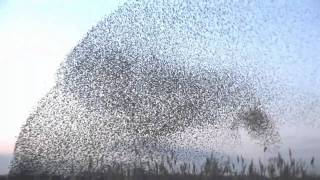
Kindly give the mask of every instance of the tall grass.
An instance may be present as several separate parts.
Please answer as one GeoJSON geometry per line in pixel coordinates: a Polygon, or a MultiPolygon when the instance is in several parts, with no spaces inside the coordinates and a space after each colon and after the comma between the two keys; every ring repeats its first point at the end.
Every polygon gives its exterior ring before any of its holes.
{"type": "Polygon", "coordinates": [[[178,161],[174,153],[167,156],[163,156],[158,160],[154,160],[146,162],[139,161],[132,164],[111,163],[99,169],[94,169],[90,161],[86,170],[80,173],[67,175],[63,176],[51,175],[43,173],[39,174],[23,174],[4,176],[0,177],[0,180],[54,180],[151,180],[171,180],[175,179],[182,180],[214,180],[218,179],[227,180],[266,180],[270,179],[281,180],[293,180],[297,179],[306,180],[311,180],[320,179],[320,175],[312,174],[310,170],[315,169],[314,164],[315,159],[311,158],[309,162],[295,159],[290,149],[288,155],[289,158],[284,158],[280,153],[276,156],[268,159],[266,162],[259,160],[256,164],[254,160],[249,161],[245,160],[241,155],[233,159],[229,157],[219,157],[212,155],[205,160],[201,166],[191,162],[184,162],[178,161]]]}

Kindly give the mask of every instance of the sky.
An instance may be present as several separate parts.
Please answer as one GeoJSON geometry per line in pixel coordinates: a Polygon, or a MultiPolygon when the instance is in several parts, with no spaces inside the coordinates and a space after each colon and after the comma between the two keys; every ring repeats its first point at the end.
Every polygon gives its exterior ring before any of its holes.
{"type": "MultiPolygon", "coordinates": [[[[71,49],[77,44],[90,28],[105,16],[109,14],[116,9],[119,5],[123,4],[126,0],[97,0],[93,1],[77,0],[30,0],[26,1],[22,0],[0,0],[0,80],[1,84],[0,97],[0,173],[5,172],[8,161],[7,155],[11,155],[13,151],[15,142],[21,127],[30,113],[36,106],[38,101],[53,87],[55,80],[55,73],[59,65],[71,49]]],[[[295,80],[293,86],[302,88],[299,91],[304,91],[310,94],[320,95],[317,85],[320,85],[320,58],[310,59],[306,61],[302,58],[299,65],[289,64],[282,67],[290,68],[285,74],[295,80]],[[304,76],[309,73],[313,73],[313,76],[304,76]]],[[[285,126],[281,130],[284,145],[283,149],[294,146],[303,147],[296,151],[301,154],[308,152],[313,155],[316,151],[320,151],[320,147],[315,145],[316,142],[320,142],[320,133],[319,128],[310,126],[306,127],[298,126],[285,126]]],[[[319,57],[317,51],[320,48],[319,41],[318,21],[304,22],[306,26],[301,26],[301,28],[308,27],[309,31],[302,29],[295,32],[305,32],[308,34],[297,34],[302,39],[289,39],[288,42],[292,42],[292,45],[297,45],[297,49],[302,50],[296,55],[303,57],[319,57]],[[308,33],[313,36],[309,38],[308,33]],[[318,44],[318,48],[311,48],[317,46],[318,44]]],[[[241,154],[249,154],[256,151],[251,151],[247,150],[259,148],[248,140],[247,140],[252,148],[247,148],[246,151],[240,150],[241,154]]],[[[320,9],[320,3],[313,3],[317,1],[304,1],[307,2],[313,2],[312,7],[320,9]]],[[[310,4],[302,4],[296,3],[292,6],[310,6],[310,4]]],[[[304,107],[309,108],[308,103],[304,107]]],[[[307,99],[313,96],[306,96],[307,99]]],[[[313,103],[319,103],[318,100],[313,103]]],[[[283,62],[275,62],[280,64],[283,62]]]]}
{"type": "MultiPolygon", "coordinates": [[[[125,2],[124,0],[95,0],[94,2],[82,0],[57,0],[53,1],[49,0],[0,0],[0,79],[1,85],[0,100],[0,155],[12,154],[15,142],[21,127],[38,102],[49,90],[54,85],[55,79],[55,73],[59,65],[67,54],[84,36],[88,30],[106,15],[114,11],[117,7],[125,2]]],[[[3,164],[7,165],[8,159],[0,157],[0,175],[4,170],[3,164]]]]}

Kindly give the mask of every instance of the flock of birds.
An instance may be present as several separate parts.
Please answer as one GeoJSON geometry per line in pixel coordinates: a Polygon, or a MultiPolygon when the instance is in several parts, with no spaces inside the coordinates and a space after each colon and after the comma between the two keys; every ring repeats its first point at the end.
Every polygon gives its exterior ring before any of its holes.
{"type": "Polygon", "coordinates": [[[249,4],[227,1],[212,1],[172,0],[168,1],[153,0],[149,1],[130,1],[94,26],[81,41],[68,55],[58,70],[56,85],[39,103],[22,128],[15,149],[14,159],[12,163],[11,173],[28,173],[45,172],[60,174],[83,171],[89,161],[94,160],[96,169],[113,161],[128,163],[140,158],[148,161],[148,153],[160,154],[171,151],[179,141],[179,137],[173,141],[168,140],[175,134],[186,131],[190,127],[200,128],[208,125],[212,125],[237,132],[241,128],[246,129],[252,137],[259,139],[263,144],[272,144],[279,136],[268,109],[268,101],[273,92],[267,90],[265,85],[272,81],[272,76],[266,77],[260,66],[263,62],[256,60],[241,49],[244,44],[250,44],[250,33],[256,33],[252,27],[256,20],[253,14],[257,9],[249,4]]]}

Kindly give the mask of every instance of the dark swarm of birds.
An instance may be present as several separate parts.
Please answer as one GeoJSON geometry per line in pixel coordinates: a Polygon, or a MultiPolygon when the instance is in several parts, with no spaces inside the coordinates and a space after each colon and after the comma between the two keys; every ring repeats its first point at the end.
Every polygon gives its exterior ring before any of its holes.
{"type": "MultiPolygon", "coordinates": [[[[114,162],[129,165],[138,162],[146,163],[162,157],[169,152],[179,153],[168,140],[175,133],[182,132],[191,127],[214,125],[236,132],[241,128],[245,128],[252,137],[258,139],[266,146],[276,142],[279,137],[276,127],[264,104],[269,97],[264,97],[259,91],[264,81],[263,73],[255,72],[255,62],[248,59],[238,62],[243,56],[231,54],[242,44],[234,31],[247,32],[245,28],[251,21],[248,16],[233,14],[239,9],[243,8],[246,4],[223,2],[181,0],[165,2],[153,0],[151,1],[136,1],[127,3],[112,14],[106,17],[90,30],[68,55],[58,70],[56,84],[38,104],[25,123],[17,140],[10,174],[37,174],[46,173],[56,175],[64,175],[104,169],[114,162]]],[[[177,144],[183,139],[176,139],[177,144]]]]}

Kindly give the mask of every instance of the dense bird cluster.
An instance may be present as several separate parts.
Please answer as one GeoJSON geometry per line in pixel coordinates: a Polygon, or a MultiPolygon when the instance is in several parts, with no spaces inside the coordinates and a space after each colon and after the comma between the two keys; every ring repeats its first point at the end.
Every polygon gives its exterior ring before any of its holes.
{"type": "Polygon", "coordinates": [[[11,173],[34,173],[47,172],[57,174],[64,174],[86,170],[88,163],[98,169],[113,161],[131,162],[138,158],[147,160],[148,153],[161,153],[172,150],[168,140],[172,134],[184,131],[190,127],[200,127],[209,124],[224,124],[222,126],[235,131],[242,126],[251,134],[260,139],[265,143],[271,143],[277,135],[274,125],[264,108],[264,97],[259,94],[257,84],[258,76],[250,74],[256,66],[249,59],[237,60],[243,58],[238,48],[245,33],[250,22],[244,14],[238,15],[234,13],[248,4],[242,4],[240,8],[238,3],[182,0],[174,1],[138,1],[128,3],[93,27],[79,44],[71,52],[58,70],[56,86],[42,99],[21,130],[15,149],[15,155],[12,165],[11,173]]]}

